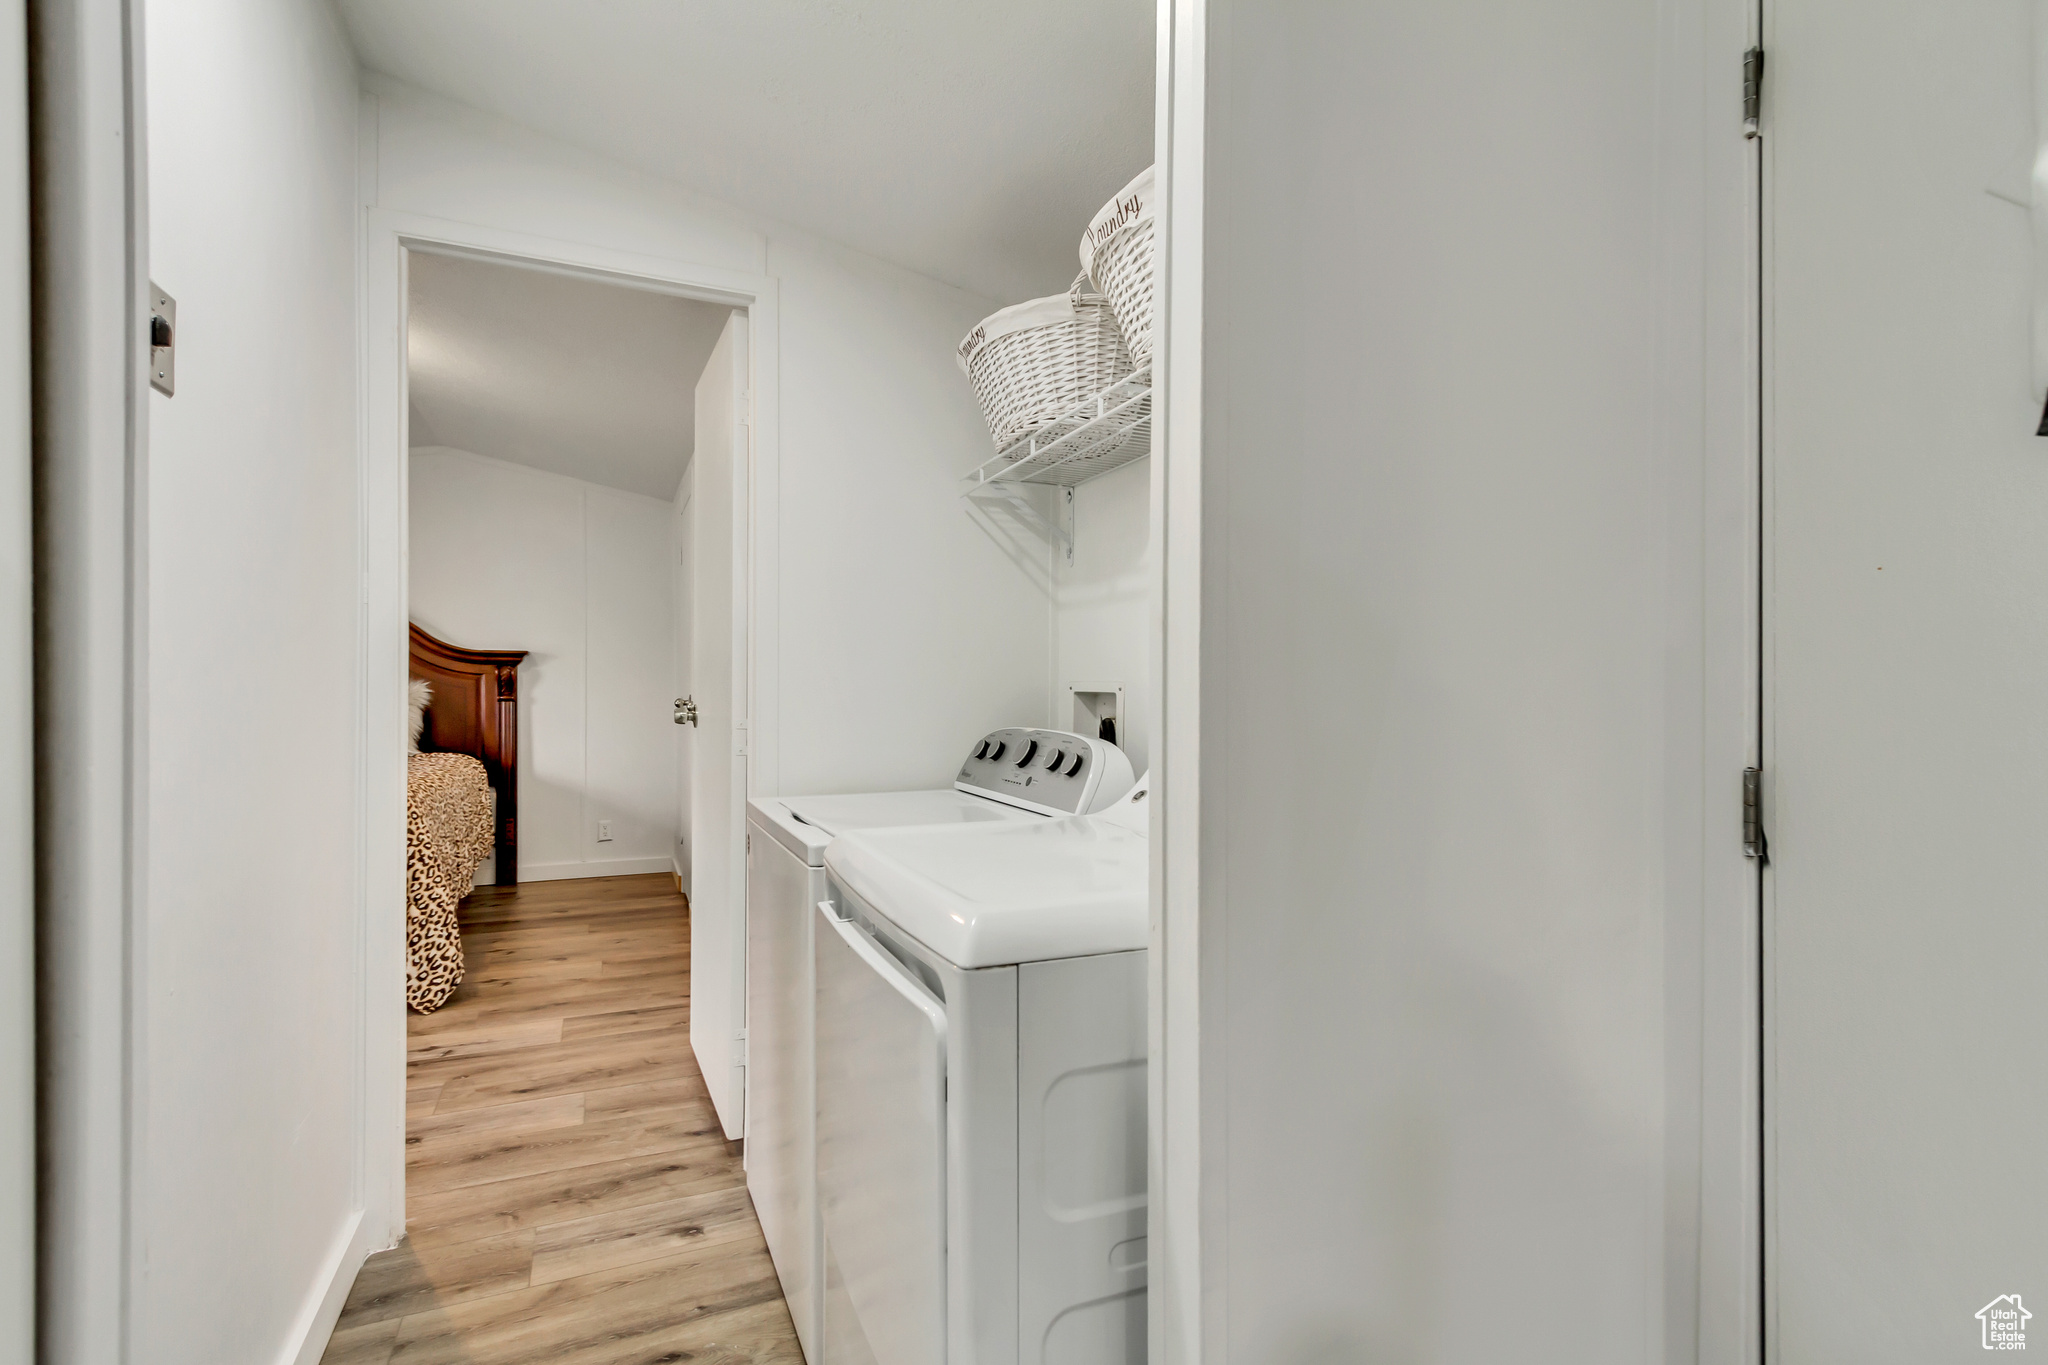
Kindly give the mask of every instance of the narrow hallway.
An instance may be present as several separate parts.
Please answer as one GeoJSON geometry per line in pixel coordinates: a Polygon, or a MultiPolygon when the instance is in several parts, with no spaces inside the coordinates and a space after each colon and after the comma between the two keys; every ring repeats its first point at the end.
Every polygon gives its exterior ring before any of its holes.
{"type": "Polygon", "coordinates": [[[325,1365],[609,1365],[661,1361],[801,1363],[801,1355],[744,1183],[739,1144],[724,1141],[688,1041],[689,949],[686,903],[666,875],[547,882],[477,890],[461,906],[467,977],[445,1007],[430,1015],[409,1015],[406,1242],[369,1260],[356,1282],[324,1359],[325,1365]]]}

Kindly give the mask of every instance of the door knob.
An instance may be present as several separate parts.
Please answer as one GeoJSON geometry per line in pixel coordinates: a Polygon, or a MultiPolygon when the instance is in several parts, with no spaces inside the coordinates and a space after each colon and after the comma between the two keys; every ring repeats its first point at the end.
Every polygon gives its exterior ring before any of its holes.
{"type": "Polygon", "coordinates": [[[675,700],[673,720],[676,725],[688,724],[695,727],[698,722],[698,709],[692,698],[686,697],[675,700]]]}

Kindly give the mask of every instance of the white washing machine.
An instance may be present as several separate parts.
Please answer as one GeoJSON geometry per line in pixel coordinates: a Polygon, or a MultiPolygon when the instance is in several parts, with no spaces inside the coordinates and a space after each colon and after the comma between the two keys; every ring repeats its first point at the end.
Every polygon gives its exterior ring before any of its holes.
{"type": "Polygon", "coordinates": [[[1004,728],[979,740],[951,789],[750,800],[747,846],[746,1177],[803,1350],[811,1365],[824,1365],[817,1338],[822,1289],[815,1156],[813,1038],[813,924],[818,903],[827,898],[823,857],[831,839],[848,831],[929,826],[988,826],[1018,822],[1045,823],[1115,801],[1132,782],[1130,760],[1113,744],[1059,731],[1004,728]]]}
{"type": "Polygon", "coordinates": [[[860,831],[835,839],[826,852],[827,890],[815,928],[818,1191],[824,1284],[821,1328],[825,1365],[1142,1365],[1146,1357],[1146,1044],[1147,840],[1143,783],[1102,816],[992,826],[860,831]]]}

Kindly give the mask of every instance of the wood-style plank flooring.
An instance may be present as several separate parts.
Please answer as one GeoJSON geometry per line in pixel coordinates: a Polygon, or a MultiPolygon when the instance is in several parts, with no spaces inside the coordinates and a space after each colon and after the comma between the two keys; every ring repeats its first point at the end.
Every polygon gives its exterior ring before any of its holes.
{"type": "Polygon", "coordinates": [[[688,1041],[688,927],[686,904],[667,875],[546,882],[476,891],[462,906],[466,978],[452,999],[433,1015],[409,1015],[407,1240],[371,1259],[356,1279],[323,1365],[643,1365],[684,1361],[707,1365],[802,1365],[802,1356],[744,1184],[739,1144],[724,1141],[688,1041]]]}

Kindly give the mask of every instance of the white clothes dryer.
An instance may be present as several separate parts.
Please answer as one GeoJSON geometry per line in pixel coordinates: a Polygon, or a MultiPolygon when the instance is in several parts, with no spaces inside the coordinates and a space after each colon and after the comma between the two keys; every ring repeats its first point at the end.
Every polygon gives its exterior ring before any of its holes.
{"type": "Polygon", "coordinates": [[[820,1238],[816,1195],[813,988],[813,930],[817,904],[826,898],[824,854],[832,839],[849,831],[933,826],[984,827],[1021,822],[1038,824],[1096,809],[1119,798],[1132,782],[1130,760],[1114,744],[1063,732],[1013,727],[981,738],[948,789],[806,797],[756,798],[748,802],[747,869],[745,1160],[747,1182],[806,1358],[813,1365],[824,1365],[817,1334],[823,1282],[818,1269],[820,1238]]]}
{"type": "Polygon", "coordinates": [[[1146,1357],[1146,1072],[1147,814],[1142,782],[1108,814],[1042,822],[851,832],[826,850],[827,898],[818,906],[815,936],[818,1191],[824,1289],[820,1328],[825,1365],[1141,1365],[1146,1357]]]}

